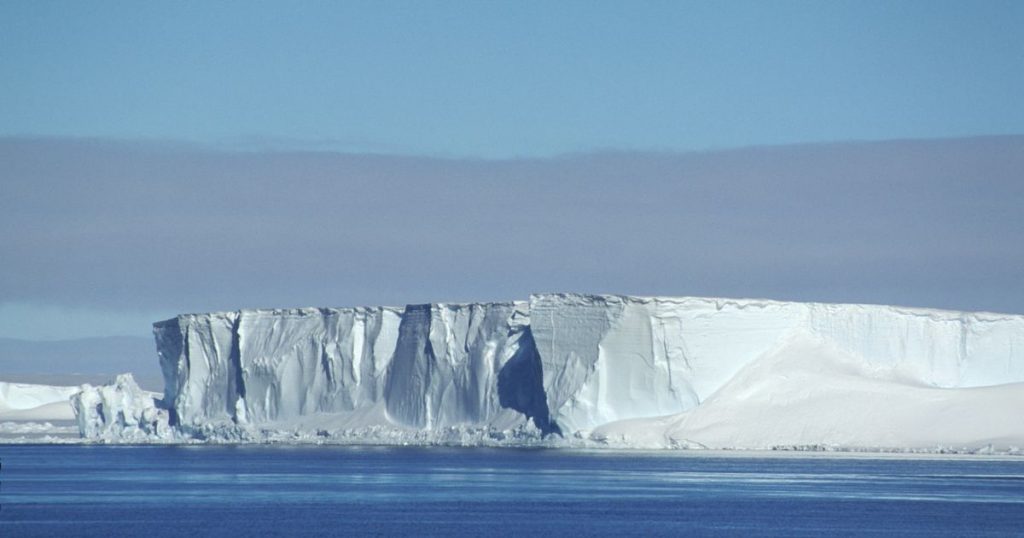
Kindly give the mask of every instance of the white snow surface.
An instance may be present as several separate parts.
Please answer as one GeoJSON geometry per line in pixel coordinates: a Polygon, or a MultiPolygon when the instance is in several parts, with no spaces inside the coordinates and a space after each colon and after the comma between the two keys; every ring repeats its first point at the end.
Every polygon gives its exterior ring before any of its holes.
{"type": "Polygon", "coordinates": [[[745,366],[742,370],[701,405],[689,411],[660,417],[622,420],[597,427],[590,438],[615,446],[649,448],[767,449],[813,447],[866,447],[889,450],[968,449],[1024,447],[1024,430],[1021,412],[1024,407],[1024,382],[969,388],[943,388],[925,383],[899,366],[873,365],[830,344],[806,335],[794,335],[776,349],[745,366]]]}
{"type": "Polygon", "coordinates": [[[126,419],[88,404],[78,409],[83,436],[106,439],[145,437],[214,440],[293,440],[485,444],[586,443],[645,448],[680,447],[742,448],[807,447],[922,449],[995,447],[1004,451],[1024,446],[1024,421],[1016,418],[1024,403],[1024,316],[879,306],[699,298],[631,297],[609,295],[539,294],[524,302],[242,311],[185,315],[153,325],[167,389],[159,402],[124,383],[108,400],[126,419]]]}
{"type": "Polygon", "coordinates": [[[0,382],[0,422],[7,421],[48,421],[71,420],[75,419],[69,400],[72,395],[81,389],[78,387],[4,382],[0,382]]]}

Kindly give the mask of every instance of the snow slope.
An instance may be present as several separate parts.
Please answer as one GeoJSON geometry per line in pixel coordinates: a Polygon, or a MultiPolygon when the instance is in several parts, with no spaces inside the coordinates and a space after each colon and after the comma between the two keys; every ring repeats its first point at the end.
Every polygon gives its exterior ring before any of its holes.
{"type": "Polygon", "coordinates": [[[73,420],[75,417],[69,401],[72,395],[78,391],[79,387],[30,384],[0,382],[0,421],[46,421],[73,420]]]}
{"type": "Polygon", "coordinates": [[[761,449],[816,446],[909,449],[1008,447],[1024,447],[1024,430],[1021,411],[1024,407],[1024,382],[969,388],[941,388],[924,382],[915,374],[898,366],[872,364],[819,339],[799,334],[788,339],[777,348],[749,364],[700,406],[687,412],[661,417],[618,421],[598,427],[591,437],[613,445],[649,448],[687,447],[761,449]]]}
{"type": "MultiPolygon", "coordinates": [[[[456,438],[469,443],[492,439],[520,442],[542,438],[586,439],[625,446],[703,446],[753,448],[819,444],[854,447],[926,447],[993,443],[1016,447],[1024,429],[1005,409],[1019,408],[1024,372],[1024,316],[957,312],[872,305],[846,305],[747,300],[564,294],[539,294],[526,302],[242,311],[180,316],[153,326],[166,387],[162,404],[174,435],[204,439],[266,440],[287,431],[298,438],[434,441],[456,438]]],[[[89,417],[82,423],[95,425],[89,432],[116,437],[117,428],[100,428],[103,417],[89,417]]]]}
{"type": "Polygon", "coordinates": [[[865,305],[848,305],[694,298],[643,298],[612,296],[540,295],[531,299],[531,327],[543,361],[544,385],[552,420],[567,431],[587,430],[617,420],[677,413],[695,408],[735,377],[741,369],[797,332],[831,344],[872,366],[898,367],[925,384],[938,387],[973,387],[1024,381],[1024,317],[865,305]]]}

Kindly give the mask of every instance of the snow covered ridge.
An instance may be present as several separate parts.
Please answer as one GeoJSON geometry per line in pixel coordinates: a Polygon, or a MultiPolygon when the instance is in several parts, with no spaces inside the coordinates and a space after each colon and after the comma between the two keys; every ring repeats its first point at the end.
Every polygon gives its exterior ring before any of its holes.
{"type": "Polygon", "coordinates": [[[915,449],[940,447],[1024,447],[1024,421],[1012,410],[1024,409],[1024,316],[889,307],[744,300],[564,294],[538,294],[523,302],[243,311],[185,315],[153,325],[166,388],[157,410],[122,385],[117,412],[98,417],[97,406],[75,405],[83,435],[94,438],[244,440],[293,438],[298,440],[390,442],[485,444],[559,443],[574,440],[628,447],[770,448],[776,446],[828,446],[915,449]],[[168,427],[158,425],[164,411],[168,427]]]}

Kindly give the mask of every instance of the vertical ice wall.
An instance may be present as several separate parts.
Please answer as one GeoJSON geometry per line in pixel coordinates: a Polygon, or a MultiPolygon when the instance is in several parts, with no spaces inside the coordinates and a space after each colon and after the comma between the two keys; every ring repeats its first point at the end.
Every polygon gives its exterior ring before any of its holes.
{"type": "Polygon", "coordinates": [[[399,309],[378,307],[372,308],[261,310],[185,315],[153,325],[165,380],[165,401],[172,411],[172,422],[192,425],[218,421],[259,422],[282,420],[313,413],[347,411],[362,405],[371,405],[382,398],[384,375],[394,349],[401,317],[399,309]]]}
{"type": "Polygon", "coordinates": [[[242,312],[236,331],[240,395],[241,400],[237,405],[236,419],[256,422],[286,420],[311,414],[340,412],[373,405],[382,398],[384,376],[394,348],[400,316],[398,309],[376,307],[364,308],[242,312]]]}
{"type": "Polygon", "coordinates": [[[385,389],[388,416],[398,423],[427,429],[460,424],[488,424],[498,419],[502,410],[497,379],[505,363],[517,353],[519,341],[511,336],[510,320],[517,307],[512,303],[458,305],[444,304],[409,306],[404,313],[385,389]]]}
{"type": "Polygon", "coordinates": [[[878,368],[896,368],[924,384],[942,387],[967,387],[1024,381],[1024,316],[953,312],[868,305],[846,305],[696,298],[646,298],[600,295],[544,294],[516,303],[410,305],[404,309],[384,308],[257,310],[183,316],[154,325],[166,386],[165,401],[174,424],[199,425],[214,422],[264,424],[317,415],[376,410],[381,424],[427,430],[459,425],[506,427],[529,419],[544,432],[582,432],[611,421],[674,414],[697,407],[749,363],[778,349],[796,335],[822,340],[878,368]]]}
{"type": "Polygon", "coordinates": [[[392,425],[426,429],[457,425],[511,426],[532,417],[543,428],[547,423],[542,403],[539,367],[525,317],[525,303],[409,305],[405,309],[385,308],[258,310],[180,316],[154,325],[159,355],[165,378],[165,405],[170,408],[172,425],[195,426],[211,423],[261,424],[320,414],[334,414],[380,408],[392,425]]]}
{"type": "Polygon", "coordinates": [[[234,334],[239,312],[228,313],[184,315],[153,325],[159,359],[165,382],[164,403],[169,406],[171,425],[176,425],[181,421],[189,423],[233,417],[233,407],[239,395],[231,382],[238,374],[236,365],[229,362],[236,344],[234,334]]]}

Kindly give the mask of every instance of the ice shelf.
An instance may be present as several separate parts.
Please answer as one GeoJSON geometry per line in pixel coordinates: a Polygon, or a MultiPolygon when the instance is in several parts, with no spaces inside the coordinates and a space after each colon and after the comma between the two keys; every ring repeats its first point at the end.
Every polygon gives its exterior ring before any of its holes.
{"type": "MultiPolygon", "coordinates": [[[[403,308],[378,307],[256,310],[184,315],[154,324],[158,355],[165,380],[165,394],[152,406],[142,394],[136,407],[126,382],[117,394],[124,425],[96,413],[97,405],[75,404],[83,436],[111,440],[146,437],[185,440],[288,440],[486,444],[602,444],[627,447],[763,448],[816,445],[905,449],[949,447],[1024,447],[1024,424],[1012,410],[1024,408],[1024,316],[882,306],[682,297],[632,297],[612,295],[538,294],[523,302],[409,305],[403,308]]],[[[94,391],[76,397],[100,400],[94,391]]]]}

